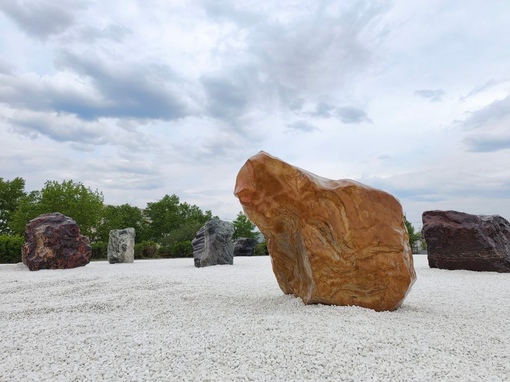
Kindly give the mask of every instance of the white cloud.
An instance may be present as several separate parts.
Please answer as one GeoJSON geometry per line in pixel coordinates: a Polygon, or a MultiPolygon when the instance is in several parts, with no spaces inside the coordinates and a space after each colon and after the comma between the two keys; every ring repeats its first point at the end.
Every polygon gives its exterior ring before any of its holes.
{"type": "Polygon", "coordinates": [[[471,206],[474,212],[498,212],[509,219],[508,174],[502,167],[508,157],[510,113],[508,71],[510,63],[510,27],[507,20],[510,4],[501,0],[485,4],[472,0],[466,2],[390,1],[315,2],[304,0],[253,3],[237,1],[130,2],[26,1],[8,0],[0,4],[0,133],[5,142],[0,158],[2,178],[25,177],[28,190],[40,189],[46,180],[74,179],[103,192],[109,204],[131,203],[140,206],[172,193],[223,218],[234,219],[241,207],[232,193],[237,172],[247,158],[262,149],[302,168],[330,178],[354,178],[391,191],[400,198],[411,221],[419,222],[422,210],[471,206]]]}

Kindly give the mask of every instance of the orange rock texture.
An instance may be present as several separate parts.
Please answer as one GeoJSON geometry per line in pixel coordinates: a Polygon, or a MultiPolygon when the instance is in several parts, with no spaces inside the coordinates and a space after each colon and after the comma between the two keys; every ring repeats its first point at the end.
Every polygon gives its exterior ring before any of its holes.
{"type": "Polygon", "coordinates": [[[396,198],[387,193],[351,180],[329,180],[288,164],[264,152],[260,152],[248,160],[238,174],[234,193],[239,199],[247,216],[260,230],[265,237],[277,282],[284,293],[297,295],[307,304],[353,305],[381,311],[397,309],[402,303],[416,278],[402,207],[396,198]]]}

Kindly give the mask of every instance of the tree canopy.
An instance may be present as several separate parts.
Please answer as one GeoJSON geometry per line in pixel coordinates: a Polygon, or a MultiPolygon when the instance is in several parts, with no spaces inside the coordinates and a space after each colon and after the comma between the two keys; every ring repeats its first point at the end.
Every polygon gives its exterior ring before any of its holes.
{"type": "Polygon", "coordinates": [[[42,214],[46,213],[59,212],[75,220],[80,227],[81,232],[87,236],[91,236],[95,228],[98,227],[103,207],[103,195],[98,191],[93,191],[89,188],[85,187],[82,183],[76,183],[71,180],[65,181],[60,183],[55,181],[47,181],[41,191],[34,191],[21,198],[17,209],[12,217],[10,227],[13,232],[22,235],[24,231],[26,223],[32,219],[42,214]]]}
{"type": "Polygon", "coordinates": [[[12,232],[9,226],[12,216],[18,207],[21,199],[27,195],[24,190],[25,186],[25,180],[19,177],[17,177],[11,181],[0,178],[0,235],[10,234],[12,232]]]}
{"type": "Polygon", "coordinates": [[[416,241],[420,239],[421,235],[415,231],[415,229],[413,225],[405,218],[405,223],[409,236],[409,244],[411,248],[412,249],[413,249],[416,241]]]}
{"type": "Polygon", "coordinates": [[[243,212],[239,212],[236,219],[233,223],[234,227],[233,240],[241,237],[246,238],[257,238],[257,233],[253,231],[256,227],[246,216],[243,212]]]}
{"type": "Polygon", "coordinates": [[[136,242],[141,242],[146,239],[147,223],[143,217],[141,209],[132,206],[128,204],[124,204],[119,206],[108,205],[103,208],[99,225],[95,234],[95,240],[98,241],[108,242],[109,238],[109,231],[116,229],[121,229],[131,227],[135,229],[136,235],[136,242]]]}
{"type": "MultiPolygon", "coordinates": [[[[198,225],[198,228],[213,216],[210,211],[203,212],[198,206],[185,203],[180,203],[179,198],[175,195],[165,195],[159,202],[148,203],[144,213],[148,221],[148,235],[150,239],[159,242],[166,236],[175,231],[180,229],[183,225],[194,227],[198,225]]],[[[188,240],[193,240],[193,236],[188,240]]]]}

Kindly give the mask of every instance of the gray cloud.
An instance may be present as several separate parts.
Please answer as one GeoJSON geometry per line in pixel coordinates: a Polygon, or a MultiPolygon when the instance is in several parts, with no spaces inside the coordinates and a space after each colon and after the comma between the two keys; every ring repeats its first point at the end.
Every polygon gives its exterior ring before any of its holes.
{"type": "Polygon", "coordinates": [[[93,44],[99,40],[108,40],[113,41],[117,43],[122,43],[128,36],[132,34],[132,30],[122,25],[118,24],[109,24],[102,28],[92,27],[88,26],[77,28],[73,33],[69,35],[66,39],[71,41],[76,40],[85,43],[89,44],[93,44]]]}
{"type": "MultiPolygon", "coordinates": [[[[215,22],[229,23],[237,26],[237,31],[227,36],[229,40],[223,44],[222,56],[227,58],[222,70],[225,77],[231,78],[245,71],[245,78],[251,77],[249,81],[265,92],[265,98],[269,99],[276,96],[287,109],[294,111],[300,110],[305,101],[314,103],[323,96],[337,91],[345,82],[350,82],[353,75],[362,71],[370,65],[373,54],[372,50],[375,40],[366,37],[375,33],[378,18],[388,9],[387,2],[358,1],[335,5],[322,2],[304,4],[289,14],[287,5],[279,3],[264,4],[259,7],[248,7],[239,2],[224,1],[216,5],[206,5],[209,17],[215,22]]],[[[316,110],[319,114],[325,110],[316,110]]]]}
{"type": "Polygon", "coordinates": [[[446,93],[441,89],[432,90],[428,89],[424,89],[422,90],[418,90],[414,92],[415,95],[429,100],[432,102],[438,102],[442,101],[442,96],[446,93]]]}
{"type": "MultiPolygon", "coordinates": [[[[51,36],[60,34],[66,30],[74,24],[74,15],[68,10],[72,7],[64,7],[68,2],[59,2],[59,5],[52,1],[39,0],[33,1],[28,1],[5,0],[0,3],[0,10],[13,20],[26,33],[41,40],[45,40],[51,36]]],[[[75,2],[71,2],[74,10],[78,4],[75,2]]]]}
{"type": "Polygon", "coordinates": [[[510,94],[504,98],[496,101],[481,109],[471,113],[470,117],[461,122],[464,129],[469,130],[490,126],[503,122],[505,123],[510,122],[505,119],[510,118],[510,94]]]}
{"type": "Polygon", "coordinates": [[[385,8],[372,2],[352,2],[347,8],[340,10],[330,9],[320,2],[293,19],[283,22],[273,19],[257,25],[258,29],[252,31],[247,38],[264,67],[270,79],[298,92],[323,93],[344,83],[349,76],[362,70],[370,61],[371,55],[368,41],[364,40],[361,35],[368,32],[377,16],[384,12],[385,8]]]}
{"type": "Polygon", "coordinates": [[[468,151],[479,152],[493,152],[508,149],[510,149],[510,137],[497,137],[481,135],[475,135],[464,139],[463,141],[468,147],[468,151]]]}
{"type": "Polygon", "coordinates": [[[472,89],[469,93],[464,96],[461,96],[458,100],[462,102],[466,100],[466,99],[486,90],[504,81],[497,81],[493,79],[491,79],[485,83],[472,89]]]}
{"type": "Polygon", "coordinates": [[[13,66],[7,62],[3,61],[0,58],[0,74],[12,75],[13,71],[13,66]]]}
{"type": "Polygon", "coordinates": [[[193,101],[186,90],[186,82],[166,66],[153,63],[145,65],[140,63],[129,66],[116,67],[107,63],[96,57],[88,56],[81,56],[68,52],[62,52],[57,61],[58,68],[72,71],[87,80],[77,86],[62,86],[54,80],[30,76],[24,77],[4,76],[0,85],[0,101],[14,108],[22,108],[71,113],[84,120],[94,120],[100,117],[173,120],[189,115],[193,101]]]}
{"type": "Polygon", "coordinates": [[[91,145],[106,144],[108,141],[107,136],[106,127],[98,123],[91,124],[84,123],[78,120],[72,115],[59,115],[47,113],[21,112],[17,112],[13,118],[6,119],[18,133],[34,138],[40,134],[60,142],[72,142],[84,145],[91,145]]]}
{"type": "Polygon", "coordinates": [[[334,110],[334,106],[331,105],[323,102],[319,102],[316,106],[314,111],[313,111],[308,115],[315,117],[329,118],[332,117],[332,113],[334,110]]]}
{"type": "Polygon", "coordinates": [[[290,102],[289,109],[293,111],[299,111],[302,109],[305,102],[306,101],[302,98],[299,98],[295,99],[290,102]]]}
{"type": "Polygon", "coordinates": [[[365,122],[372,122],[364,110],[356,107],[348,106],[344,106],[342,107],[337,107],[335,111],[336,118],[340,120],[342,123],[349,124],[357,124],[365,122]]]}
{"type": "Polygon", "coordinates": [[[231,121],[241,116],[246,109],[248,104],[247,93],[248,86],[234,76],[227,78],[223,77],[203,76],[200,80],[205,89],[207,96],[208,107],[209,114],[216,118],[231,121]]]}
{"type": "Polygon", "coordinates": [[[293,130],[308,133],[315,131],[320,131],[318,128],[309,122],[305,120],[300,120],[287,124],[287,128],[293,130]]]}

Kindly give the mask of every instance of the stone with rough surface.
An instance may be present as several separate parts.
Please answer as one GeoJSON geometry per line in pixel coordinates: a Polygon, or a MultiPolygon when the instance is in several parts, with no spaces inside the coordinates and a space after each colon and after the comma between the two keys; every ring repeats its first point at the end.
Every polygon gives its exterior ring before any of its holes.
{"type": "Polygon", "coordinates": [[[39,216],[29,222],[26,226],[24,235],[25,241],[22,251],[22,261],[32,271],[36,271],[40,269],[66,269],[84,266],[90,262],[91,254],[91,250],[89,239],[85,236],[81,235],[80,229],[74,220],[60,213],[47,213],[39,216]]]}
{"type": "Polygon", "coordinates": [[[478,271],[510,272],[510,222],[498,215],[474,215],[456,211],[436,211],[427,211],[422,214],[423,227],[422,231],[427,244],[428,260],[430,267],[451,270],[460,269],[478,271]]]}
{"type": "Polygon", "coordinates": [[[117,263],[134,263],[135,232],[135,228],[126,228],[122,229],[111,230],[109,233],[109,239],[107,251],[107,257],[110,264],[117,263]]]}
{"type": "Polygon", "coordinates": [[[231,239],[234,231],[234,227],[232,223],[213,218],[207,221],[203,227],[197,233],[195,239],[192,240],[194,261],[196,267],[204,267],[214,265],[233,264],[233,243],[231,239]]]}
{"type": "Polygon", "coordinates": [[[256,247],[258,243],[257,239],[251,238],[239,238],[234,241],[234,256],[252,256],[256,247]]]}
{"type": "Polygon", "coordinates": [[[307,304],[355,305],[380,311],[396,309],[401,305],[416,278],[415,272],[401,205],[394,197],[387,193],[351,180],[329,180],[292,166],[264,152],[249,158],[238,174],[234,193],[239,199],[248,218],[258,227],[265,237],[277,281],[284,293],[297,295],[307,304]]]}

